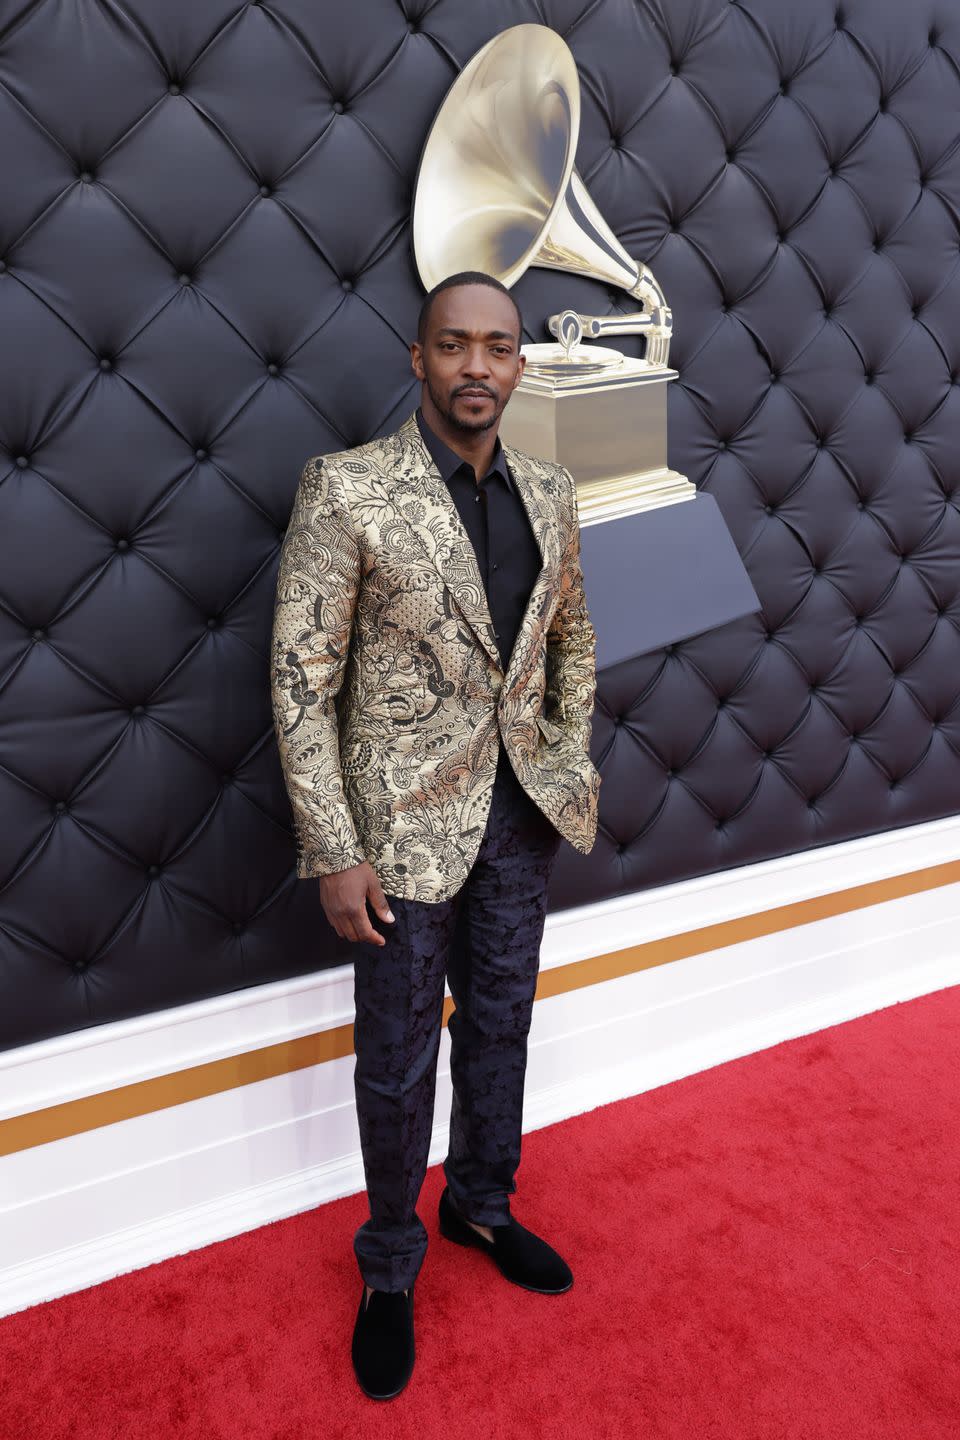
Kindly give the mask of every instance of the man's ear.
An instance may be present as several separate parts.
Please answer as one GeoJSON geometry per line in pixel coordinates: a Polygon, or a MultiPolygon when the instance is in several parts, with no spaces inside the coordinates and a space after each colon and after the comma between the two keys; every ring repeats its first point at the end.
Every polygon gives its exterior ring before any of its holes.
{"type": "Polygon", "coordinates": [[[423,364],[422,351],[422,347],[418,340],[410,343],[411,366],[414,374],[417,379],[421,381],[426,379],[423,364]]]}
{"type": "Polygon", "coordinates": [[[527,357],[521,353],[518,356],[518,365],[517,372],[513,386],[514,390],[519,384],[524,372],[527,357]]]}

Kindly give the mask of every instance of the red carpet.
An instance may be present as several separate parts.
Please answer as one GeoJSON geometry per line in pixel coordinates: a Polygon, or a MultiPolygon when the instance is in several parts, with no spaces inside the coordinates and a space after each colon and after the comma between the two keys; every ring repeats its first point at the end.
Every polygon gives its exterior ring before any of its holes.
{"type": "Polygon", "coordinates": [[[562,1297],[537,1296],[510,1286],[482,1254],[452,1246],[436,1233],[440,1167],[430,1171],[419,1206],[432,1238],[417,1290],[417,1369],[404,1394],[392,1402],[368,1401],[355,1386],[348,1351],[360,1284],[350,1244],[365,1201],[356,1196],[0,1321],[0,1432],[5,1440],[329,1440],[342,1436],[517,1440],[641,1440],[953,1440],[960,1432],[960,1262],[957,1227],[960,1168],[960,993],[958,986],[771,1049],[526,1136],[513,1213],[561,1247],[576,1273],[573,1289],[562,1297]]]}

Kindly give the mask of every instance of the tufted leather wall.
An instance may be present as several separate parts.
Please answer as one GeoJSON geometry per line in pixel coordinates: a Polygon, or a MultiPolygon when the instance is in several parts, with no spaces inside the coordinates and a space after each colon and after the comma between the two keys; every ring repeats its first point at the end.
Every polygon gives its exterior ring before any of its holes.
{"type": "MultiPolygon", "coordinates": [[[[601,674],[593,751],[604,778],[598,843],[588,860],[563,847],[553,901],[573,905],[960,810],[960,519],[957,502],[960,425],[960,0],[272,0],[260,5],[227,0],[0,0],[0,1047],[326,966],[346,958],[323,918],[315,884],[295,881],[289,813],[270,725],[267,662],[278,548],[304,458],[392,430],[416,404],[406,351],[420,297],[406,225],[418,156],[430,120],[458,68],[496,31],[523,20],[550,23],[568,38],[582,72],[584,115],[578,165],[593,196],[627,248],[652,266],[674,309],[671,462],[716,497],[764,605],[761,614],[601,674]]],[[[593,282],[532,270],[516,287],[531,338],[543,339],[542,317],[566,305],[598,313],[631,303],[593,282]]]]}

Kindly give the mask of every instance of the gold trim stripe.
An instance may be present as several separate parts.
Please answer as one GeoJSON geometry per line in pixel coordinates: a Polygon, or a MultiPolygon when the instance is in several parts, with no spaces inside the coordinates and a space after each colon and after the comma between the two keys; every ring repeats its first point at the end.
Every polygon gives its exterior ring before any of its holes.
{"type": "MultiPolygon", "coordinates": [[[[88,1131],[353,1054],[353,1023],[144,1080],[0,1121],[0,1157],[88,1131]]],[[[900,898],[960,882],[960,861],[952,861],[691,930],[540,972],[536,995],[537,1000],[569,992],[697,954],[721,948],[900,898]]],[[[454,1006],[447,996],[442,1016],[445,1025],[454,1006]]]]}

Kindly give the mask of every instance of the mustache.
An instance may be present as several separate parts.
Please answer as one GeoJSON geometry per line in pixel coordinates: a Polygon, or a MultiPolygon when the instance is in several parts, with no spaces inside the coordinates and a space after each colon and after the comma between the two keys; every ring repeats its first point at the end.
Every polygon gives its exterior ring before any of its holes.
{"type": "Polygon", "coordinates": [[[476,382],[463,385],[454,389],[451,393],[451,398],[455,398],[460,395],[468,391],[478,391],[484,393],[494,400],[497,400],[497,393],[490,387],[480,382],[476,382]]]}

